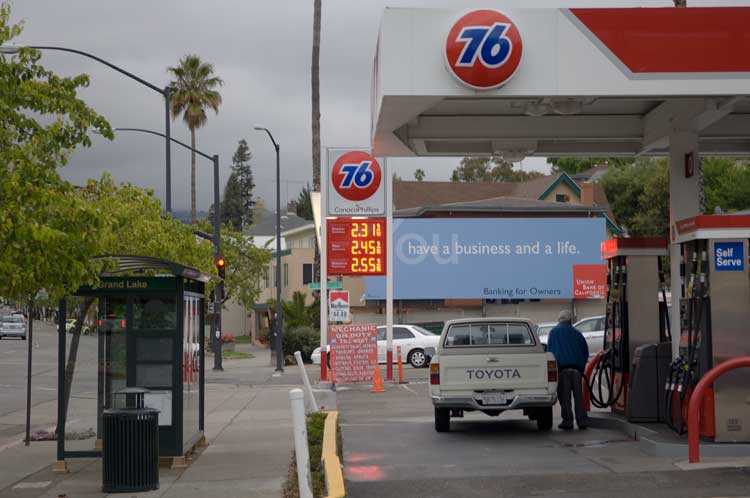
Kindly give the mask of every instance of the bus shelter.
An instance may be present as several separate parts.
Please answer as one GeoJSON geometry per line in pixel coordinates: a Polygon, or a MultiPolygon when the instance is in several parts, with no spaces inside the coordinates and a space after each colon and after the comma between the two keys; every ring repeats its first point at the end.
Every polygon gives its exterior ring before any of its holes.
{"type": "MultiPolygon", "coordinates": [[[[105,409],[124,408],[128,397],[117,394],[125,388],[146,388],[145,405],[159,410],[159,456],[171,458],[176,466],[198,444],[204,441],[204,342],[204,314],[205,284],[211,278],[195,269],[157,258],[130,256],[114,256],[119,269],[102,274],[97,285],[80,287],[74,296],[93,300],[96,335],[80,339],[89,341],[88,348],[95,350],[96,364],[79,359],[76,369],[96,387],[96,443],[92,449],[66,448],[66,426],[70,389],[81,390],[80,384],[72,386],[73,373],[66,370],[66,345],[66,300],[60,301],[58,353],[58,410],[57,469],[65,471],[65,458],[101,457],[102,416],[105,409]]],[[[85,414],[92,422],[95,414],[85,414]]]]}

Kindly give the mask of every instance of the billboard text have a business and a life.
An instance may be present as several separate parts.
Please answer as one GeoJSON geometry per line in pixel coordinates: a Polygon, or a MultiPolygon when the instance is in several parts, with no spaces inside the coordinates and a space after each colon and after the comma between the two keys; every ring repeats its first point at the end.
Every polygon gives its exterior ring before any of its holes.
{"type": "MultiPolygon", "coordinates": [[[[600,245],[606,236],[605,220],[601,218],[520,218],[438,219],[395,219],[393,229],[394,251],[394,291],[396,299],[564,299],[599,298],[605,283],[605,269],[600,254],[600,245]]],[[[368,299],[383,299],[385,295],[385,279],[381,277],[367,277],[365,293],[368,299]]]]}

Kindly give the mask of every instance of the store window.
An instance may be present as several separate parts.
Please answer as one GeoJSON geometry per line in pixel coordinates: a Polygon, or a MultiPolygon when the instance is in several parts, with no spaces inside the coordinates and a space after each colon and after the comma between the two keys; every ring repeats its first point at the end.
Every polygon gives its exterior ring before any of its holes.
{"type": "Polygon", "coordinates": [[[313,282],[313,265],[311,264],[303,264],[303,285],[306,285],[313,282]]]}

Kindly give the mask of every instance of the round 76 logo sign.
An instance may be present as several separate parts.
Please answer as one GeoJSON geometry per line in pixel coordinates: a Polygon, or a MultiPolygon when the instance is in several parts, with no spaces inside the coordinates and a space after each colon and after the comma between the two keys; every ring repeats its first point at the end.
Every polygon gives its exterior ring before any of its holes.
{"type": "Polygon", "coordinates": [[[451,73],[462,83],[476,89],[491,89],[501,86],[511,79],[519,67],[523,50],[522,42],[519,30],[510,18],[495,10],[476,10],[461,17],[450,30],[446,42],[445,51],[446,63],[451,73]]]}
{"type": "Polygon", "coordinates": [[[352,151],[343,154],[336,159],[330,170],[330,185],[333,189],[329,201],[329,214],[334,216],[349,215],[376,215],[384,213],[384,194],[383,171],[377,160],[367,152],[361,151],[352,151]]]}

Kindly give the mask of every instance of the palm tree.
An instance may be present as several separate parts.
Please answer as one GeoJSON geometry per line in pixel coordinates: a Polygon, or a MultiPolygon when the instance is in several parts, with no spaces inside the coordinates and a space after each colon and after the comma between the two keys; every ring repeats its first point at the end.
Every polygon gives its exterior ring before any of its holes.
{"type": "MultiPolygon", "coordinates": [[[[207,121],[206,109],[211,108],[216,114],[222,101],[221,95],[216,89],[223,84],[223,80],[214,75],[214,65],[202,61],[198,55],[185,55],[176,67],[169,67],[168,72],[176,79],[169,84],[172,89],[171,104],[171,112],[174,120],[180,113],[191,132],[191,146],[195,149],[196,142],[195,133],[196,129],[203,127],[207,121]]],[[[191,223],[196,224],[196,156],[194,151],[191,155],[191,223]]]]}
{"type": "MultiPolygon", "coordinates": [[[[321,192],[321,154],[320,131],[320,91],[319,72],[322,0],[313,0],[314,6],[312,55],[311,73],[312,109],[312,156],[313,190],[321,192]]],[[[320,251],[316,243],[314,257],[314,280],[320,281],[321,270],[320,267],[320,251]]]]}
{"type": "Polygon", "coordinates": [[[319,76],[321,21],[322,0],[314,0],[313,38],[312,51],[311,81],[312,99],[312,145],[313,191],[320,191],[321,171],[320,114],[320,89],[319,76]]]}

